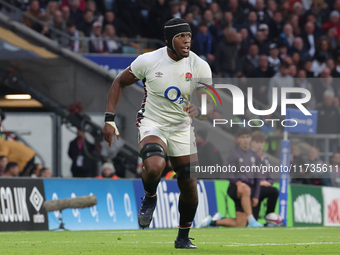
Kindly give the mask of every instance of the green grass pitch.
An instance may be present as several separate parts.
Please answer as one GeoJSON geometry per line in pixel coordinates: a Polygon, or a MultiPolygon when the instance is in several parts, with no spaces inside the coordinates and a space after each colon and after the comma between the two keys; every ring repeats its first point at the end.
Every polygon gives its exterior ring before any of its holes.
{"type": "Polygon", "coordinates": [[[76,254],[196,254],[291,254],[340,254],[340,228],[336,227],[307,227],[305,228],[263,228],[259,229],[247,228],[219,228],[191,229],[190,236],[196,239],[192,242],[198,246],[198,250],[176,250],[173,243],[177,233],[177,229],[159,229],[108,231],[73,231],[9,232],[0,232],[0,254],[76,254]]]}

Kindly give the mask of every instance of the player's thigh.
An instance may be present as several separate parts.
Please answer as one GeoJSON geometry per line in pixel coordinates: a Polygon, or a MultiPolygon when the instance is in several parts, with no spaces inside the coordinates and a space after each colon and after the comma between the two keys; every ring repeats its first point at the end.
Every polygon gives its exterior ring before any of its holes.
{"type": "Polygon", "coordinates": [[[236,211],[236,226],[239,227],[245,227],[247,224],[247,216],[245,212],[236,211]]]}
{"type": "Polygon", "coordinates": [[[165,151],[167,150],[167,147],[165,143],[162,138],[158,137],[160,136],[153,135],[149,135],[151,136],[147,136],[142,139],[139,143],[139,152],[146,144],[151,143],[156,143],[162,146],[165,151]]]}
{"type": "Polygon", "coordinates": [[[185,162],[185,163],[197,161],[197,149],[193,129],[194,128],[185,126],[182,130],[178,130],[172,131],[170,132],[168,137],[167,138],[167,146],[168,144],[167,155],[170,157],[178,157],[180,162],[180,163],[185,162]],[[187,156],[190,155],[189,157],[184,157],[187,156]]]}

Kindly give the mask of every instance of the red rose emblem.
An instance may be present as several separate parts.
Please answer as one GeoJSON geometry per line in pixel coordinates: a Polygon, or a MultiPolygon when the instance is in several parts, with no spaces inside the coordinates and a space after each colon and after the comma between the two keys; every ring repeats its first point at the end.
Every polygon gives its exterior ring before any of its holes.
{"type": "Polygon", "coordinates": [[[187,74],[186,72],[186,77],[187,79],[191,79],[192,78],[192,74],[188,72],[187,74]]]}

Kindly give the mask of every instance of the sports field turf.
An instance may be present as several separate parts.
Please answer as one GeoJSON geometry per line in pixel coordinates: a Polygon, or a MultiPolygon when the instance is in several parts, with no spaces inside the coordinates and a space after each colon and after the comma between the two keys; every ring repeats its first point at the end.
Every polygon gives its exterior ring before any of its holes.
{"type": "Polygon", "coordinates": [[[192,242],[200,248],[197,250],[175,250],[173,242],[177,233],[177,229],[149,230],[103,231],[74,231],[54,232],[50,231],[38,232],[0,232],[0,254],[120,254],[340,254],[340,228],[336,227],[313,227],[309,228],[266,228],[256,229],[242,228],[238,229],[226,228],[193,229],[190,236],[196,239],[192,242]]]}

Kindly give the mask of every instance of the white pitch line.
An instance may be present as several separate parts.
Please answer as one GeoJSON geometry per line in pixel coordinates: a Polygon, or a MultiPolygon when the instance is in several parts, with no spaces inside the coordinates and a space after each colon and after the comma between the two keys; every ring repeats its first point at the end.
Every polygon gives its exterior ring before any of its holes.
{"type": "Polygon", "coordinates": [[[330,244],[340,244],[340,242],[312,242],[308,243],[272,243],[254,244],[249,244],[241,243],[230,245],[224,245],[222,246],[231,247],[248,246],[278,246],[295,245],[313,245],[330,244]]]}

